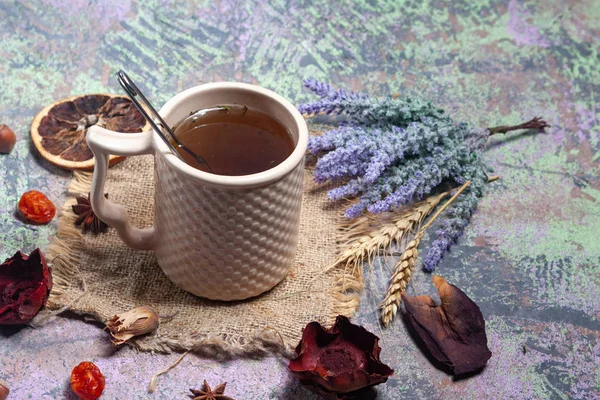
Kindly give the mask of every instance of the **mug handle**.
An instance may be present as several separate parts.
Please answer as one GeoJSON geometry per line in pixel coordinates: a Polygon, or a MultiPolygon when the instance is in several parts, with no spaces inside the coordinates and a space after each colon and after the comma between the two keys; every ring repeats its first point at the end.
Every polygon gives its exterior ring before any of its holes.
{"type": "Polygon", "coordinates": [[[153,130],[146,131],[139,133],[122,133],[111,131],[97,126],[93,126],[88,129],[86,140],[95,157],[95,165],[90,195],[92,208],[100,220],[115,228],[120,238],[129,247],[140,250],[149,250],[153,248],[155,232],[154,227],[142,229],[133,227],[129,221],[129,217],[125,208],[106,199],[103,194],[109,163],[109,155],[132,156],[154,153],[153,140],[153,130]]]}

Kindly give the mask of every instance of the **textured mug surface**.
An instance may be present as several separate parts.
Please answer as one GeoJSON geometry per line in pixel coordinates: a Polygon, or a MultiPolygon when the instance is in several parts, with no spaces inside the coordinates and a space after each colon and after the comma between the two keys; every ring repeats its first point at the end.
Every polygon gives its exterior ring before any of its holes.
{"type": "Polygon", "coordinates": [[[233,189],[208,187],[199,182],[181,176],[159,157],[155,158],[155,227],[158,240],[154,248],[158,262],[169,279],[182,288],[197,295],[213,299],[227,300],[242,299],[255,296],[273,287],[284,278],[292,265],[297,247],[302,192],[303,164],[299,165],[284,178],[267,186],[249,189],[233,189]]]}
{"type": "Polygon", "coordinates": [[[258,295],[272,288],[284,278],[292,266],[297,246],[302,196],[304,156],[308,139],[308,130],[302,117],[293,105],[274,93],[256,86],[236,83],[217,83],[200,86],[184,91],[165,104],[160,113],[168,124],[173,125],[194,111],[219,104],[244,104],[262,111],[278,119],[288,129],[296,144],[295,149],[288,158],[276,167],[260,173],[243,176],[219,176],[195,169],[180,160],[168,150],[156,133],[121,134],[94,127],[88,132],[88,142],[97,159],[92,188],[92,204],[99,217],[115,228],[125,243],[134,248],[154,250],[159,265],[168,278],[181,288],[196,295],[215,300],[240,300],[258,295]],[[108,154],[120,154],[130,155],[154,153],[155,163],[155,204],[154,227],[145,229],[138,229],[131,226],[123,208],[107,200],[102,196],[106,172],[105,160],[108,154]]]}

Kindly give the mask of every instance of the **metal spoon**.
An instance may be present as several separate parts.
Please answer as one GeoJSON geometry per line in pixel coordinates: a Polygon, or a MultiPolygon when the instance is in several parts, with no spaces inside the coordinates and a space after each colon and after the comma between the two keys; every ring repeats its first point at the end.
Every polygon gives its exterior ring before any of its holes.
{"type": "Polygon", "coordinates": [[[172,130],[146,98],[127,74],[121,69],[117,74],[118,81],[129,97],[144,117],[167,145],[174,155],[185,162],[183,158],[164,133],[163,129],[167,132],[170,137],[177,143],[178,147],[182,149],[190,155],[199,163],[205,166],[209,173],[214,173],[202,156],[196,154],[178,139],[172,130]],[[149,115],[147,110],[149,110],[152,116],[149,115]],[[157,124],[155,120],[159,121],[157,124]]]}

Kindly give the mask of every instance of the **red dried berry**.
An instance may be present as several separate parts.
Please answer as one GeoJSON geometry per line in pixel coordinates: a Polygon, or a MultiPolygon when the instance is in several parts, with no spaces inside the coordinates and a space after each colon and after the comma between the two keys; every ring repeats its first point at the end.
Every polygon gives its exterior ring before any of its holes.
{"type": "Polygon", "coordinates": [[[12,258],[6,259],[4,263],[0,264],[0,325],[13,325],[26,323],[33,319],[44,306],[52,288],[52,277],[50,271],[45,262],[44,257],[40,250],[36,249],[28,256],[18,251],[12,258]]]}
{"type": "Polygon", "coordinates": [[[18,208],[23,216],[30,221],[40,224],[45,224],[49,222],[54,218],[56,211],[54,204],[42,193],[38,191],[32,190],[23,194],[18,204],[18,208]]]}
{"type": "Polygon", "coordinates": [[[95,400],[101,396],[105,386],[105,379],[100,370],[96,365],[91,362],[82,362],[74,368],[71,373],[70,382],[72,389],[77,396],[82,400],[95,400]]]}

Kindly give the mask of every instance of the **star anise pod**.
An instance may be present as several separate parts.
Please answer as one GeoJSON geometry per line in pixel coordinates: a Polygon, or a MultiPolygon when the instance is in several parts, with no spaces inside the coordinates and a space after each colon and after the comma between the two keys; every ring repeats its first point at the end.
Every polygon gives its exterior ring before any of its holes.
{"type": "MultiPolygon", "coordinates": [[[[87,197],[79,196],[76,197],[77,204],[72,206],[73,212],[78,215],[78,217],[75,222],[76,226],[83,225],[83,231],[85,232],[89,229],[96,234],[105,231],[108,225],[99,219],[95,214],[92,208],[90,200],[90,195],[89,192],[87,197]]],[[[108,193],[105,193],[105,198],[108,198],[108,193]]]]}
{"type": "Polygon", "coordinates": [[[226,382],[218,385],[212,390],[205,379],[202,388],[199,390],[189,389],[194,394],[189,396],[194,400],[234,400],[234,399],[223,394],[226,386],[226,382]]]}

